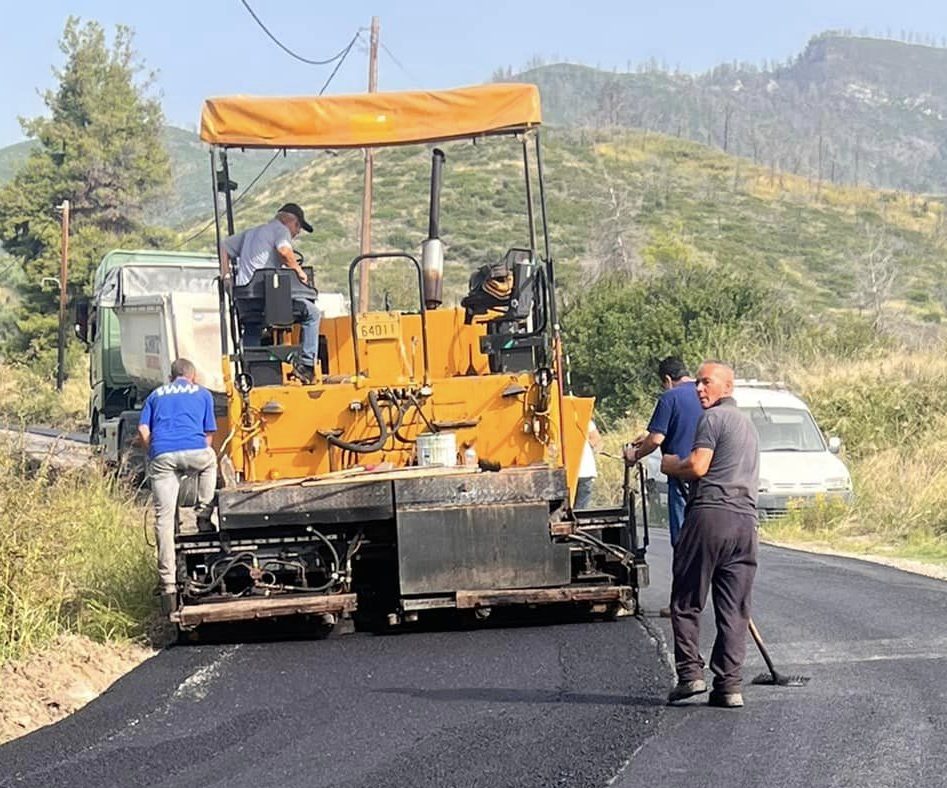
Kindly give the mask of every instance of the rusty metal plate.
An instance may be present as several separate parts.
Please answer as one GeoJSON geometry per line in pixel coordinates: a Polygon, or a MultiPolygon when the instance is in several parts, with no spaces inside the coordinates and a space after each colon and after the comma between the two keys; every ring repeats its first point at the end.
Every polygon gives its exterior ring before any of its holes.
{"type": "Polygon", "coordinates": [[[569,546],[552,542],[549,532],[548,504],[541,503],[415,508],[398,511],[397,530],[400,592],[404,595],[439,594],[468,590],[531,588],[568,585],[571,573],[569,546]]]}
{"type": "Polygon", "coordinates": [[[367,481],[305,487],[299,485],[257,489],[239,487],[219,490],[220,530],[227,530],[283,524],[336,524],[391,519],[394,515],[391,483],[383,481],[367,481]]]}
{"type": "Polygon", "coordinates": [[[355,611],[357,604],[356,594],[316,594],[298,595],[284,595],[260,599],[256,598],[184,606],[171,615],[171,620],[185,627],[197,626],[204,623],[260,619],[294,615],[329,613],[338,614],[355,611]]]}
{"type": "Polygon", "coordinates": [[[456,608],[462,609],[519,604],[548,604],[568,602],[616,602],[628,608],[634,605],[634,590],[628,586],[594,585],[578,585],[559,588],[473,591],[466,590],[456,592],[456,608]]]}

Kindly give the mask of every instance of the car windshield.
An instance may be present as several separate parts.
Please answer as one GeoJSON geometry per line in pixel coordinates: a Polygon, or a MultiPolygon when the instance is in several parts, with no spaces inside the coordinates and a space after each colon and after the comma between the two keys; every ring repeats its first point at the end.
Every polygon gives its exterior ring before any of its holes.
{"type": "Polygon", "coordinates": [[[740,407],[752,420],[759,434],[761,452],[774,451],[791,451],[806,452],[825,451],[825,445],[821,434],[809,411],[793,408],[771,407],[758,404],[740,407]]]}

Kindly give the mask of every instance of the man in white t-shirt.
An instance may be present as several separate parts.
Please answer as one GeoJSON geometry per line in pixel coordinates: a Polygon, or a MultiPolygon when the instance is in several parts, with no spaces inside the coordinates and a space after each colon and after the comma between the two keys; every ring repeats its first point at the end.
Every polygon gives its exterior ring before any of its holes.
{"type": "Polygon", "coordinates": [[[594,422],[590,420],[586,439],[583,449],[579,470],[574,509],[588,509],[591,502],[592,490],[597,473],[597,466],[595,458],[595,451],[601,446],[601,436],[594,422]]]}
{"type": "MultiPolygon", "coordinates": [[[[232,260],[236,257],[237,263],[234,284],[238,287],[247,285],[258,269],[279,269],[285,266],[294,272],[302,285],[309,285],[308,276],[294,256],[292,241],[302,230],[312,232],[312,227],[305,219],[303,211],[296,203],[286,203],[271,221],[226,238],[221,244],[221,257],[225,272],[230,270],[232,260]]],[[[321,313],[315,302],[316,294],[314,289],[310,298],[305,291],[298,293],[294,289],[292,302],[294,319],[301,327],[301,354],[295,365],[297,376],[310,383],[313,377],[313,366],[318,354],[318,341],[321,313]]],[[[244,345],[251,346],[259,344],[260,326],[244,324],[244,345]]]]}

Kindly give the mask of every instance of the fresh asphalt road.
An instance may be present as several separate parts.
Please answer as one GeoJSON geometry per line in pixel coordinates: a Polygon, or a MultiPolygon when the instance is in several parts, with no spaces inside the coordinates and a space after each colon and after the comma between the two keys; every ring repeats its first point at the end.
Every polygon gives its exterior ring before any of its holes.
{"type": "MultiPolygon", "coordinates": [[[[755,616],[780,670],[813,676],[806,688],[747,686],[745,710],[712,710],[699,701],[677,709],[662,706],[672,676],[661,644],[669,635],[668,623],[649,614],[641,621],[413,633],[394,636],[355,635],[331,640],[167,648],[72,717],[0,748],[0,786],[551,786],[854,786],[947,786],[947,584],[874,565],[763,547],[755,600],[755,616]]],[[[664,532],[656,533],[651,554],[653,585],[643,598],[650,612],[666,602],[669,553],[664,532]]],[[[763,667],[751,650],[747,678],[763,667]]],[[[705,635],[713,636],[709,614],[705,635]]]]}
{"type": "MultiPolygon", "coordinates": [[[[753,602],[753,616],[779,672],[811,676],[806,687],[744,686],[745,709],[725,710],[707,708],[703,698],[665,711],[657,734],[649,738],[616,780],[616,786],[686,786],[690,788],[725,786],[778,786],[784,788],[819,786],[924,787],[947,786],[947,583],[869,563],[762,546],[753,602]]],[[[669,557],[666,536],[651,556],[653,586],[644,597],[651,608],[666,601],[659,594],[668,588],[669,557]]],[[[712,609],[707,608],[702,625],[702,651],[708,659],[713,635],[712,609]]],[[[750,640],[745,682],[765,668],[750,640]]],[[[671,642],[670,623],[657,619],[667,642],[671,642]]]]}

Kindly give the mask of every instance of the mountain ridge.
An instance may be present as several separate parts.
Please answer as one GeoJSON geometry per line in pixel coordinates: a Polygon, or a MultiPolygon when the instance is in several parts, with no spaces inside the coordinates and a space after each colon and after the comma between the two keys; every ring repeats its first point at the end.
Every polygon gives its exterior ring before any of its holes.
{"type": "Polygon", "coordinates": [[[947,49],[873,38],[824,34],[814,38],[793,61],[765,70],[746,64],[723,64],[699,75],[673,73],[653,65],[638,73],[607,72],[586,66],[563,63],[539,66],[508,78],[538,85],[542,94],[545,119],[552,124],[595,128],[634,127],[698,141],[750,159],[755,163],[831,182],[938,193],[947,193],[947,84],[940,76],[947,71],[947,49]]]}

